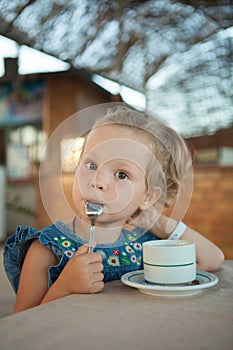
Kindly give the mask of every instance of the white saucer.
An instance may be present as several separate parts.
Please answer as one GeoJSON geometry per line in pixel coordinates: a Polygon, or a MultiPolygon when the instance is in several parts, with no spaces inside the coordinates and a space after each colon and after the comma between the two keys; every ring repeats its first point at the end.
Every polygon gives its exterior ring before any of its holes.
{"type": "Polygon", "coordinates": [[[127,273],[121,277],[121,281],[125,284],[131,287],[137,288],[140,292],[151,295],[155,296],[176,297],[192,296],[201,292],[205,289],[215,285],[219,281],[217,276],[211,273],[198,270],[196,276],[196,280],[198,284],[193,284],[165,285],[156,284],[145,281],[144,276],[144,270],[140,270],[127,273]]]}

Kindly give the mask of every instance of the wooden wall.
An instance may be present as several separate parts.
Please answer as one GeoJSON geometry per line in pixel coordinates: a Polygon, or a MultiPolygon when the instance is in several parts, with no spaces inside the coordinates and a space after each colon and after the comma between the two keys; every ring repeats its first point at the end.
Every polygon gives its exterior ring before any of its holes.
{"type": "Polygon", "coordinates": [[[194,167],[194,189],[189,209],[184,219],[185,223],[198,231],[218,245],[224,252],[226,258],[233,259],[233,167],[207,166],[194,167]]]}
{"type": "Polygon", "coordinates": [[[45,80],[45,89],[43,117],[43,128],[49,137],[59,124],[76,112],[93,105],[97,104],[106,103],[111,101],[111,95],[89,82],[75,75],[65,74],[61,74],[49,75],[45,80]]]}

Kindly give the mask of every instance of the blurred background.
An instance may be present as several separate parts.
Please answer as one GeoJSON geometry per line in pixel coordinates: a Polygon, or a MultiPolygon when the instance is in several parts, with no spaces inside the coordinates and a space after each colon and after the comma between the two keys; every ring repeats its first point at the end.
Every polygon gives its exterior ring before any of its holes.
{"type": "MultiPolygon", "coordinates": [[[[233,81],[233,6],[231,0],[179,0],[138,1],[130,0],[50,0],[1,0],[0,5],[0,240],[3,244],[7,236],[14,231],[17,225],[28,225],[39,228],[50,223],[41,200],[38,182],[38,169],[45,142],[60,123],[77,111],[96,104],[122,101],[141,110],[152,110],[163,118],[184,137],[192,152],[194,167],[194,189],[190,207],[184,221],[220,246],[229,260],[233,258],[233,81]]],[[[63,179],[63,185],[69,200],[72,178],[70,167],[66,163],[63,179]]],[[[58,213],[62,208],[56,200],[56,189],[51,186],[49,194],[58,213]]],[[[64,136],[60,146],[62,153],[69,142],[64,136]]]]}

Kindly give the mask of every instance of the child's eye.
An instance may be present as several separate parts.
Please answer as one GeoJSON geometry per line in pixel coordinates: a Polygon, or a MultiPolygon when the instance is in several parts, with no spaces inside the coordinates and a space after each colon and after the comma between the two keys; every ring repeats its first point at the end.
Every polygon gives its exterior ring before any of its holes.
{"type": "Polygon", "coordinates": [[[123,171],[118,171],[113,175],[115,176],[121,180],[127,179],[130,177],[123,171]]]}
{"type": "Polygon", "coordinates": [[[97,170],[97,165],[93,162],[90,161],[86,163],[86,167],[90,170],[97,170]]]}

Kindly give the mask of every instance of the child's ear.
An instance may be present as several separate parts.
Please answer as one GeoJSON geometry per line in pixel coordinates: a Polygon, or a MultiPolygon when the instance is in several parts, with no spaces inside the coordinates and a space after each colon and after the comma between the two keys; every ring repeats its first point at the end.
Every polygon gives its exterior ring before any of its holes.
{"type": "Polygon", "coordinates": [[[161,194],[161,188],[159,187],[157,187],[152,190],[154,191],[149,191],[148,189],[147,193],[146,193],[142,203],[141,204],[139,208],[142,210],[145,210],[149,208],[160,198],[161,194]]]}

